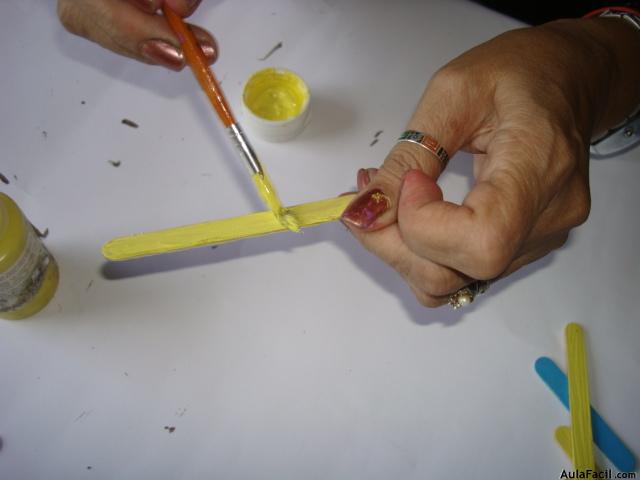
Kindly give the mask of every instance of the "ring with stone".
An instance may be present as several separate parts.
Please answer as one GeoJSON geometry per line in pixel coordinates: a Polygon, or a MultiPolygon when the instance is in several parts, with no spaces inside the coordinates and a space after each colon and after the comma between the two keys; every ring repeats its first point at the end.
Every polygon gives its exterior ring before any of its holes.
{"type": "Polygon", "coordinates": [[[473,302],[476,296],[486,292],[491,282],[483,280],[478,280],[460,289],[451,295],[450,295],[448,303],[456,310],[473,302]]]}

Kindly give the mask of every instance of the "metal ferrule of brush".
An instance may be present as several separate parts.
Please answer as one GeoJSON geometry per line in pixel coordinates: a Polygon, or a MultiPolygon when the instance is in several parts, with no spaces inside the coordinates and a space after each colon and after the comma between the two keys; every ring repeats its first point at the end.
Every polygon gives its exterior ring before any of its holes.
{"type": "Polygon", "coordinates": [[[229,134],[241,156],[245,159],[252,173],[263,175],[263,171],[260,163],[251,145],[238,124],[234,123],[228,127],[229,134]]]}

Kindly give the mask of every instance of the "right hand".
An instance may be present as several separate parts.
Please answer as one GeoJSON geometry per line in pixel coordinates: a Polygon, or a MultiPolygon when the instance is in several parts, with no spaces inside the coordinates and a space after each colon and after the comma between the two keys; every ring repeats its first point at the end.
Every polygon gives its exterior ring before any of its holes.
{"type": "MultiPolygon", "coordinates": [[[[58,14],[61,22],[69,32],[86,38],[116,53],[150,64],[160,65],[177,71],[186,66],[180,43],[163,16],[156,13],[165,3],[183,18],[192,14],[202,0],[58,0],[58,14]]],[[[199,27],[190,25],[207,59],[212,64],[217,57],[218,49],[214,38],[210,33],[199,27]]]]}

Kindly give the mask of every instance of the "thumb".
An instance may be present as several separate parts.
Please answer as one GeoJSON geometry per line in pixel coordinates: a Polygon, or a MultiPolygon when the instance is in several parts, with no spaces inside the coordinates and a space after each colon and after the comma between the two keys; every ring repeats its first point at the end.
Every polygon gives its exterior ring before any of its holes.
{"type": "Polygon", "coordinates": [[[420,208],[429,203],[443,200],[443,192],[434,179],[427,175],[421,170],[409,170],[405,176],[402,183],[399,199],[399,210],[398,221],[401,222],[402,212],[405,208],[415,210],[420,208]]]}
{"type": "MultiPolygon", "coordinates": [[[[397,217],[397,210],[402,181],[406,173],[412,170],[419,170],[436,180],[446,165],[448,155],[444,147],[440,146],[434,137],[424,136],[422,140],[423,144],[427,141],[431,145],[430,149],[413,141],[400,141],[394,146],[373,178],[363,191],[355,198],[342,215],[342,220],[351,225],[364,230],[377,230],[395,222],[397,217]],[[433,152],[441,152],[439,157],[433,152]]],[[[418,139],[422,136],[416,131],[413,137],[418,139]]]]}

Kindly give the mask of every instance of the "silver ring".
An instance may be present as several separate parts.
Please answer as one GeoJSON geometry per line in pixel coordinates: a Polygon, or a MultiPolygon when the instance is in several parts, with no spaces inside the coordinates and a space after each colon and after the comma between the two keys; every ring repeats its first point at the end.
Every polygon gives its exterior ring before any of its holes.
{"type": "Polygon", "coordinates": [[[449,155],[442,145],[433,137],[423,132],[412,130],[407,130],[402,133],[398,139],[398,141],[406,141],[420,145],[438,158],[440,162],[442,171],[446,168],[449,160],[449,155]]]}
{"type": "Polygon", "coordinates": [[[481,294],[487,291],[490,285],[490,281],[477,280],[453,293],[449,298],[449,305],[456,310],[473,302],[476,296],[481,294]]]}

